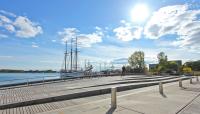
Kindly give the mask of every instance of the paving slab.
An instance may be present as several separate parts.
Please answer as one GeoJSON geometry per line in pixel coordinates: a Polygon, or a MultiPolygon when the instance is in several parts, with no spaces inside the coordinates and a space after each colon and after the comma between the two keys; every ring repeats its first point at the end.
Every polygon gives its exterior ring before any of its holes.
{"type": "MultiPolygon", "coordinates": [[[[109,77],[95,78],[79,80],[75,80],[57,83],[46,84],[44,85],[30,86],[18,88],[0,90],[0,107],[4,108],[9,107],[15,107],[19,105],[26,105],[41,102],[46,103],[44,102],[56,101],[56,100],[61,98],[62,95],[62,99],[66,97],[66,95],[70,95],[74,93],[78,93],[82,92],[84,94],[88,94],[88,92],[99,90],[103,90],[99,92],[104,92],[104,88],[109,88],[113,86],[113,85],[118,86],[127,86],[131,85],[132,87],[139,84],[154,82],[161,80],[170,80],[178,78],[177,76],[148,76],[140,75],[134,76],[136,75],[132,76],[127,76],[123,77],[119,76],[109,77]],[[128,80],[128,81],[125,79],[129,79],[131,78],[134,80],[128,80]]],[[[80,94],[79,96],[84,96],[80,94]]],[[[129,89],[129,87],[126,88],[129,89]]]]}
{"type": "Polygon", "coordinates": [[[195,82],[194,84],[189,84],[189,83],[188,79],[187,81],[183,81],[183,88],[178,88],[178,83],[164,84],[164,93],[162,96],[158,91],[158,86],[149,87],[138,90],[132,90],[118,93],[117,100],[117,108],[113,110],[110,106],[110,100],[109,96],[106,97],[100,100],[92,101],[85,103],[77,105],[65,107],[65,108],[55,110],[42,113],[43,114],[97,114],[174,114],[178,113],[183,114],[199,114],[200,99],[199,94],[200,96],[200,83],[195,82]],[[187,104],[190,103],[190,105],[187,104]],[[193,99],[196,98],[195,100],[193,99]]]}

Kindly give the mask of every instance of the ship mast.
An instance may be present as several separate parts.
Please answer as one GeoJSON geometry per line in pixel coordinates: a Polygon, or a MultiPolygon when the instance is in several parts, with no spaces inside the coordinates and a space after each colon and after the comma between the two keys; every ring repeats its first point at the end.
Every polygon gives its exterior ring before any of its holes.
{"type": "Polygon", "coordinates": [[[71,63],[70,61],[70,69],[72,72],[73,62],[73,54],[72,56],[73,52],[72,45],[73,41],[72,40],[74,39],[71,39],[71,46],[70,59],[71,63]]]}
{"type": "Polygon", "coordinates": [[[75,54],[75,69],[77,72],[78,62],[78,53],[77,42],[77,38],[76,36],[76,40],[75,47],[76,45],[75,54]]]}
{"type": "Polygon", "coordinates": [[[67,40],[66,43],[66,47],[65,54],[65,58],[64,63],[65,61],[64,65],[65,63],[65,73],[67,69],[66,63],[67,61],[67,52],[68,54],[67,49],[67,40]]]}

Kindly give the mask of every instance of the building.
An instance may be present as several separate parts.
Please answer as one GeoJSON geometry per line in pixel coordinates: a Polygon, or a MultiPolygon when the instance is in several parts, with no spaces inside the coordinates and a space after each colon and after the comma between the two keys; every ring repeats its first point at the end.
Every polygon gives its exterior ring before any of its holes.
{"type": "Polygon", "coordinates": [[[150,71],[154,69],[155,69],[158,64],[149,64],[149,69],[150,71]]]}

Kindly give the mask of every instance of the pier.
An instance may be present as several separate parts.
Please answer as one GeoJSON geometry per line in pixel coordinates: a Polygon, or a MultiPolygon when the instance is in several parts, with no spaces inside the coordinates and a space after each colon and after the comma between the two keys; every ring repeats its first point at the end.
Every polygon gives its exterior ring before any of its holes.
{"type": "MultiPolygon", "coordinates": [[[[74,106],[78,106],[82,104],[86,104],[91,102],[100,100],[101,103],[106,102],[106,103],[101,105],[102,106],[106,105],[110,96],[112,86],[117,88],[117,95],[126,95],[134,93],[139,90],[144,91],[148,90],[152,94],[157,91],[154,97],[158,97],[164,99],[162,100],[168,99],[164,97],[167,91],[165,85],[168,85],[170,89],[170,87],[178,89],[178,90],[171,93],[178,95],[177,91],[187,92],[185,87],[191,87],[195,86],[196,89],[192,88],[196,91],[193,95],[197,94],[200,90],[199,83],[194,81],[193,84],[190,84],[190,77],[181,77],[182,81],[182,88],[178,87],[180,76],[157,76],[135,75],[129,75],[124,77],[118,76],[101,77],[85,78],[80,78],[74,79],[64,80],[57,82],[51,82],[41,83],[25,86],[17,87],[13,86],[9,88],[8,87],[4,88],[2,87],[0,91],[0,114],[29,114],[44,113],[48,111],[53,111],[65,108],[76,108],[74,106]],[[159,87],[158,86],[161,81],[164,87],[164,93],[160,96],[158,89],[154,89],[159,87]]],[[[137,103],[139,99],[135,99],[132,103],[137,103]]],[[[140,97],[136,94],[135,98],[140,97]]],[[[142,93],[146,96],[148,94],[142,93]]],[[[138,94],[143,94],[139,92],[138,94]]],[[[94,104],[99,107],[99,105],[94,104]]],[[[193,98],[191,95],[191,99],[193,98]]],[[[183,95],[186,96],[187,94],[183,95]]],[[[184,105],[185,103],[181,104],[184,105]]],[[[70,113],[72,112],[67,112],[70,113]]]]}

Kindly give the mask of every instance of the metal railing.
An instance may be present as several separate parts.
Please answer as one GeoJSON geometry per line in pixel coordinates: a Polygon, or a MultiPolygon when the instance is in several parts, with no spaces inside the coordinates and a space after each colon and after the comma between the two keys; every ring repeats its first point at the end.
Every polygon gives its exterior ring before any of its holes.
{"type": "Polygon", "coordinates": [[[40,77],[36,77],[30,78],[32,77],[26,78],[20,78],[4,80],[0,81],[0,87],[17,86],[18,85],[27,85],[37,83],[43,83],[51,81],[52,81],[56,80],[55,81],[60,79],[60,76],[38,76],[40,77]]]}
{"type": "MultiPolygon", "coordinates": [[[[74,77],[70,76],[66,77],[61,77],[60,75],[52,76],[39,76],[32,78],[28,77],[30,78],[19,78],[8,80],[4,80],[0,81],[0,88],[8,87],[17,86],[26,86],[40,84],[44,84],[48,82],[50,83],[55,82],[63,81],[73,79],[77,79],[92,78],[106,77],[109,76],[119,76],[122,74],[120,73],[113,73],[99,74],[93,73],[91,74],[78,77],[74,77]]],[[[134,73],[126,73],[126,75],[131,75],[134,73]]]]}

